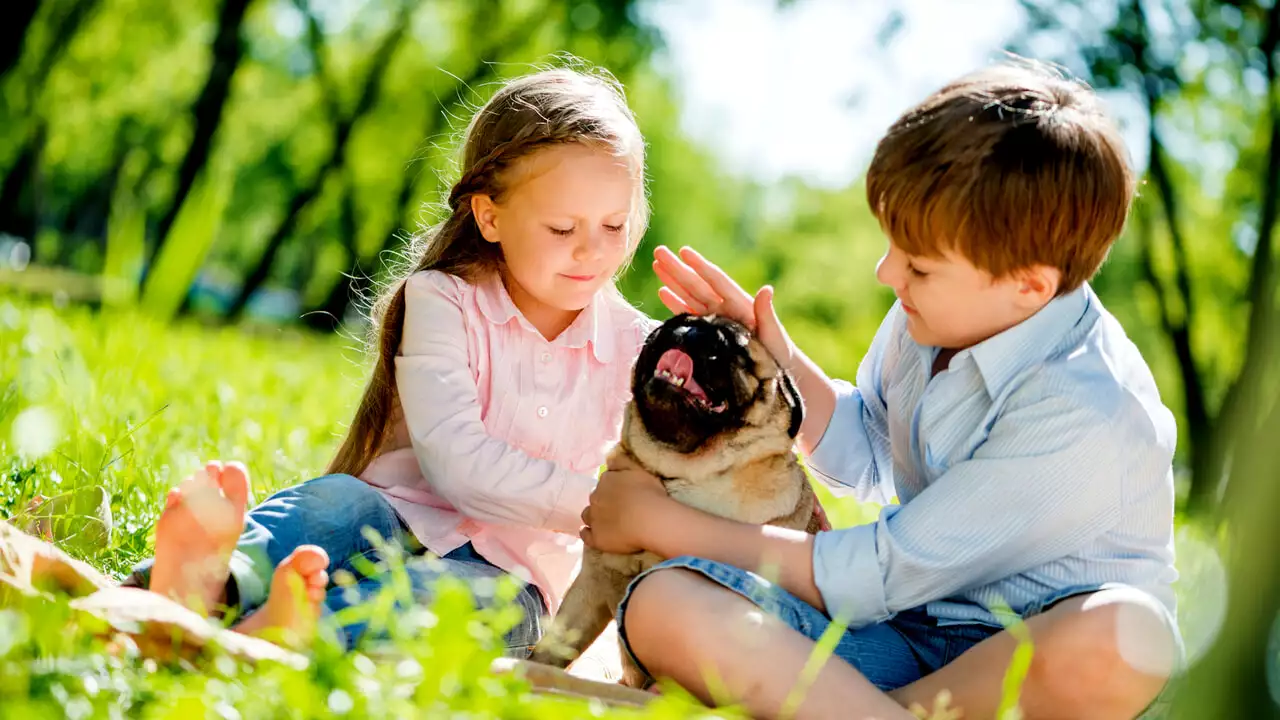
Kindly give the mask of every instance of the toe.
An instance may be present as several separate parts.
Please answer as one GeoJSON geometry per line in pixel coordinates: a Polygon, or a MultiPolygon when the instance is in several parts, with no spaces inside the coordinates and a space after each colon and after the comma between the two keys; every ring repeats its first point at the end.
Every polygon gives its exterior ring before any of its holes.
{"type": "Polygon", "coordinates": [[[323,569],[318,571],[304,576],[309,587],[314,587],[323,588],[327,587],[329,580],[329,575],[327,571],[323,569]]]}
{"type": "Polygon", "coordinates": [[[240,462],[227,462],[221,469],[220,474],[216,475],[220,488],[227,499],[231,501],[238,513],[243,514],[247,506],[250,489],[248,474],[246,467],[240,462]]]}
{"type": "Polygon", "coordinates": [[[168,492],[165,499],[165,509],[169,509],[174,507],[181,503],[182,499],[182,493],[180,489],[176,488],[172,488],[168,492]]]}
{"type": "Polygon", "coordinates": [[[284,562],[288,563],[300,573],[306,577],[326,570],[329,564],[329,559],[326,552],[320,547],[313,545],[304,545],[296,548],[293,552],[284,562]]]}

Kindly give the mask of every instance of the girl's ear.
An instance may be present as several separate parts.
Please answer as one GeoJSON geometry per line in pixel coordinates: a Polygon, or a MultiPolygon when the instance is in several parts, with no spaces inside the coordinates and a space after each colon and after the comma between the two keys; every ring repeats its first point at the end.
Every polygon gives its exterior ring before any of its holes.
{"type": "Polygon", "coordinates": [[[482,236],[485,240],[491,243],[499,243],[499,238],[496,220],[496,206],[491,197],[487,195],[475,194],[470,197],[471,210],[482,236]]]}

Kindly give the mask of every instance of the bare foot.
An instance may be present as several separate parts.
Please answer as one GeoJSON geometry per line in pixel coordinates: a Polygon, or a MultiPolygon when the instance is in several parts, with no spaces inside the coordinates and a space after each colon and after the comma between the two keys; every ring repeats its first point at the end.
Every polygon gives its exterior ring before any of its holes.
{"type": "Polygon", "coordinates": [[[178,487],[171,490],[156,528],[156,555],[151,573],[150,590],[168,597],[201,614],[210,615],[225,601],[225,587],[229,572],[230,558],[242,531],[249,490],[248,473],[242,464],[210,462],[200,471],[190,476],[178,487]]]}
{"type": "Polygon", "coordinates": [[[266,603],[254,614],[233,628],[237,632],[264,638],[281,644],[295,646],[308,644],[314,635],[316,625],[327,591],[329,558],[322,548],[312,545],[304,545],[297,548],[276,567],[266,603]]]}

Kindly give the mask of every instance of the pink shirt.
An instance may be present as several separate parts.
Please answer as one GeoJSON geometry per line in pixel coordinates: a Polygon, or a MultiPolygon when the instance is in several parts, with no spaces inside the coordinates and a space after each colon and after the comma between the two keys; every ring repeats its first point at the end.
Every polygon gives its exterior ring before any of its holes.
{"type": "Polygon", "coordinates": [[[427,270],[407,280],[403,337],[395,365],[401,415],[396,421],[394,443],[361,474],[362,479],[380,489],[427,549],[441,556],[470,541],[479,553],[497,566],[539,587],[554,614],[577,569],[581,556],[580,519],[608,450],[619,438],[624,407],[630,396],[630,373],[643,341],[656,323],[613,293],[602,291],[563,334],[548,342],[517,309],[497,276],[474,286],[451,275],[427,270]]]}

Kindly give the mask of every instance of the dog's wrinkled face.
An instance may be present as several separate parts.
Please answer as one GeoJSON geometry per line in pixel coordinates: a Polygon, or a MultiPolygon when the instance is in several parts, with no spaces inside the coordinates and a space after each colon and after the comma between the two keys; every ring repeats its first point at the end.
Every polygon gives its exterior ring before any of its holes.
{"type": "Polygon", "coordinates": [[[790,376],[781,369],[745,326],[727,318],[712,316],[701,317],[684,314],[669,319],[651,333],[635,364],[632,393],[640,419],[651,438],[683,453],[691,453],[715,437],[783,413],[787,431],[794,439],[803,418],[803,407],[790,376]]]}

